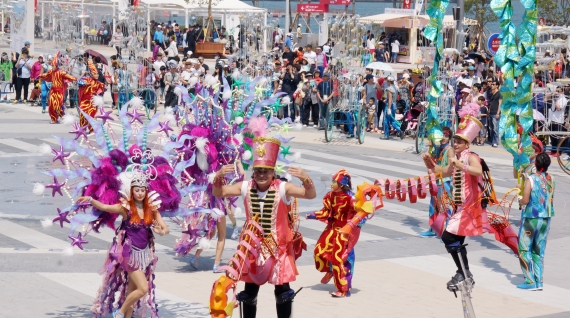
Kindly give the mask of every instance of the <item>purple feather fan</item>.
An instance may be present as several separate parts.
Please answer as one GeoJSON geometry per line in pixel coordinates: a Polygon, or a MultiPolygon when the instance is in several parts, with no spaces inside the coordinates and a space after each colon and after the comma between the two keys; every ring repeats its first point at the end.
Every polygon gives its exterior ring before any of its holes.
{"type": "MultiPolygon", "coordinates": [[[[179,191],[176,186],[178,181],[171,175],[172,169],[170,165],[166,161],[166,163],[154,167],[157,169],[158,175],[157,179],[149,181],[149,191],[156,191],[159,195],[159,197],[162,202],[159,210],[160,212],[171,211],[177,210],[181,199],[181,195],[179,191]]],[[[157,159],[161,159],[165,161],[163,157],[155,157],[155,164],[157,159]]]]}
{"type": "MultiPolygon", "coordinates": [[[[128,160],[125,154],[119,150],[115,149],[109,153],[110,157],[104,158],[101,161],[101,165],[91,173],[92,178],[92,182],[85,191],[84,195],[93,197],[95,199],[105,204],[118,204],[120,197],[119,192],[121,184],[117,177],[119,174],[117,167],[120,167],[122,172],[126,167],[126,163],[128,160]]],[[[99,232],[99,228],[103,225],[105,225],[114,230],[115,230],[114,222],[119,215],[106,212],[102,212],[98,218],[95,221],[91,222],[94,231],[99,232]]]]}

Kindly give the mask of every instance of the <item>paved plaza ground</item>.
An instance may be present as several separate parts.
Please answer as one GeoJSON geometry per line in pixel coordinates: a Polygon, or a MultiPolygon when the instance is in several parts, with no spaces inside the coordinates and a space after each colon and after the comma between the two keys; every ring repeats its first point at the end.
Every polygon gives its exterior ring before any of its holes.
{"type": "MultiPolygon", "coordinates": [[[[52,180],[41,172],[61,166],[52,162],[52,155],[40,155],[38,146],[44,142],[55,148],[56,142],[52,135],[69,137],[70,126],[49,124],[48,114],[41,114],[41,107],[5,103],[0,105],[0,279],[1,317],[91,317],[89,309],[101,279],[97,272],[102,264],[113,233],[105,228],[100,235],[88,235],[87,251],[76,250],[73,256],[62,255],[61,250],[69,245],[69,229],[55,225],[44,230],[39,219],[56,216],[56,208],[70,204],[68,197],[34,196],[31,191],[35,182],[47,183],[52,180]]],[[[335,300],[328,294],[334,290],[334,284],[320,285],[321,274],[316,271],[312,259],[312,249],[325,225],[313,220],[302,220],[300,230],[306,238],[308,249],[298,261],[300,275],[292,285],[294,289],[303,288],[294,302],[294,318],[339,317],[462,317],[461,302],[444,287],[456,269],[440,240],[418,236],[426,229],[429,201],[424,199],[415,204],[386,199],[385,207],[364,225],[356,251],[356,262],[352,297],[335,300]]],[[[570,201],[569,177],[553,162],[550,171],[557,181],[555,200],[556,215],[553,219],[545,257],[544,292],[517,290],[516,285],[524,282],[518,260],[508,248],[489,235],[467,239],[470,264],[476,283],[473,295],[473,303],[477,317],[570,317],[570,259],[567,254],[570,243],[568,205],[570,201]]],[[[353,175],[353,184],[372,182],[378,178],[398,179],[426,174],[423,163],[415,151],[412,139],[382,141],[379,134],[368,133],[363,146],[336,131],[332,143],[324,142],[324,133],[311,128],[304,128],[300,131],[292,131],[292,148],[301,150],[302,156],[297,165],[308,171],[315,182],[318,194],[315,200],[300,202],[302,215],[321,208],[321,199],[328,190],[331,175],[342,167],[353,175]]],[[[182,230],[170,222],[172,234],[156,238],[159,261],[156,275],[157,297],[161,317],[209,317],[207,307],[212,283],[221,275],[212,273],[214,249],[204,251],[197,271],[188,266],[188,258],[176,258],[171,248],[182,230]]],[[[501,148],[495,149],[488,146],[472,148],[485,159],[491,168],[497,191],[500,197],[516,184],[512,177],[511,156],[501,148]]],[[[262,286],[259,301],[259,318],[276,317],[272,286],[262,286]]],[[[232,256],[237,243],[229,238],[230,228],[223,256],[224,263],[232,256]]],[[[511,212],[511,219],[518,230],[520,212],[516,203],[511,212]]]]}

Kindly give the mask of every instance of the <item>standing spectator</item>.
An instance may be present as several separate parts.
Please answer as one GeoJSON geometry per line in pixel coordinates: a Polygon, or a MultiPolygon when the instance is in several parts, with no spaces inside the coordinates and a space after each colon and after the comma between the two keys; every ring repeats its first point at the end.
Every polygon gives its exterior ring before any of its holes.
{"type": "Polygon", "coordinates": [[[397,57],[400,50],[400,42],[398,41],[398,37],[396,36],[391,44],[391,53],[392,51],[391,58],[391,63],[397,63],[397,57]]]}
{"type": "Polygon", "coordinates": [[[415,103],[419,103],[427,100],[426,96],[427,94],[427,88],[425,82],[424,76],[425,75],[421,74],[418,77],[418,83],[415,84],[412,91],[413,101],[415,103]]]}
{"type": "Polygon", "coordinates": [[[153,39],[157,44],[161,46],[163,50],[165,49],[163,39],[163,33],[162,26],[160,25],[158,25],[153,37],[153,39]]]}
{"type": "Polygon", "coordinates": [[[488,107],[485,105],[486,101],[484,96],[481,95],[477,97],[477,102],[480,108],[480,113],[478,118],[482,125],[483,126],[474,144],[480,146],[484,146],[487,132],[488,117],[489,111],[488,107]]]}
{"type": "Polygon", "coordinates": [[[322,50],[325,55],[327,58],[327,62],[329,63],[331,62],[332,54],[332,42],[330,38],[329,38],[325,44],[323,45],[322,50]]]}
{"type": "Polygon", "coordinates": [[[291,51],[289,47],[290,46],[285,46],[284,49],[284,54],[283,52],[282,57],[284,64],[287,60],[287,64],[289,64],[293,65],[293,63],[296,57],[296,54],[291,51]]]}
{"type": "MultiPolygon", "coordinates": [[[[289,48],[289,51],[291,51],[293,50],[292,35],[291,33],[287,33],[285,41],[285,44],[284,49],[287,48],[289,48]]],[[[258,42],[259,44],[259,39],[258,42]]]]}
{"type": "Polygon", "coordinates": [[[163,54],[160,52],[159,52],[156,59],[153,63],[153,66],[155,70],[155,74],[158,75],[160,74],[160,70],[162,66],[166,66],[165,62],[163,60],[163,54]]]}
{"type": "Polygon", "coordinates": [[[319,73],[324,74],[328,67],[328,64],[327,59],[325,55],[322,51],[322,49],[321,47],[317,47],[316,50],[316,62],[315,62],[317,69],[321,72],[319,73]]]}
{"type": "Polygon", "coordinates": [[[113,33],[111,42],[112,44],[115,48],[117,52],[117,56],[120,60],[122,58],[121,51],[121,49],[123,38],[124,37],[122,31],[120,27],[117,27],[115,33],[113,33]]]}
{"type": "MultiPolygon", "coordinates": [[[[13,65],[9,58],[7,53],[3,52],[0,59],[0,81],[3,81],[12,82],[12,73],[13,65]]],[[[5,94],[3,99],[7,101],[7,94],[5,94]]]]}
{"type": "Polygon", "coordinates": [[[374,36],[374,34],[370,34],[366,42],[367,46],[367,48],[371,54],[374,54],[376,49],[376,42],[374,36]]]}
{"type": "MultiPolygon", "coordinates": [[[[377,106],[378,104],[377,95],[377,91],[382,89],[379,85],[375,80],[374,76],[371,74],[367,74],[365,78],[363,100],[363,104],[366,104],[366,101],[374,100],[375,111],[374,109],[374,116],[376,113],[377,106]]],[[[376,121],[373,126],[374,132],[375,130],[376,133],[378,124],[376,121]]]]}
{"type": "MultiPolygon", "coordinates": [[[[566,97],[564,96],[563,87],[557,85],[556,90],[556,94],[553,98],[553,102],[549,113],[550,131],[557,131],[566,132],[567,130],[564,125],[565,113],[568,101],[566,97]]],[[[558,156],[556,149],[559,145],[560,141],[560,136],[555,135],[551,135],[550,138],[553,149],[550,154],[552,156],[558,156]]],[[[564,145],[560,145],[562,147],[568,147],[564,145]]]]}
{"type": "Polygon", "coordinates": [[[299,120],[295,118],[295,113],[294,100],[293,95],[297,88],[299,81],[298,75],[294,73],[293,69],[293,65],[288,64],[285,71],[280,76],[282,83],[281,91],[288,94],[290,101],[289,105],[285,106],[283,109],[283,118],[289,117],[296,122],[299,120]]]}
{"type": "Polygon", "coordinates": [[[159,69],[159,74],[157,77],[158,79],[155,83],[155,89],[159,105],[160,104],[164,104],[164,97],[165,87],[166,85],[164,81],[164,77],[166,73],[166,65],[162,65],[159,69]]]}
{"type": "MultiPolygon", "coordinates": [[[[70,63],[70,75],[74,77],[79,80],[81,78],[86,75],[87,69],[85,62],[84,64],[84,59],[82,56],[75,59],[70,63]]],[[[69,96],[70,94],[69,102],[70,108],[76,107],[78,102],[78,90],[76,86],[72,86],[69,90],[69,96]]]]}
{"type": "Polygon", "coordinates": [[[196,26],[193,26],[187,31],[186,36],[187,50],[186,50],[184,55],[186,56],[188,52],[190,52],[194,53],[196,50],[197,34],[198,30],[197,30],[196,26]]]}
{"type": "MultiPolygon", "coordinates": [[[[310,72],[314,72],[316,67],[316,63],[317,55],[313,50],[312,52],[312,45],[307,45],[306,48],[306,50],[303,55],[303,58],[307,59],[308,62],[310,66],[310,72]]],[[[323,74],[325,73],[320,73],[323,74]]]]}
{"type": "Polygon", "coordinates": [[[169,61],[174,60],[178,60],[176,59],[178,56],[178,50],[176,44],[175,38],[174,37],[170,37],[169,40],[169,44],[165,52],[167,56],[167,60],[169,61]]]}
{"type": "Polygon", "coordinates": [[[38,61],[35,62],[32,67],[31,72],[30,78],[35,82],[38,78],[38,77],[41,73],[43,68],[42,64],[44,63],[43,55],[39,55],[38,57],[38,61]]]}
{"type": "Polygon", "coordinates": [[[31,62],[32,60],[29,56],[29,51],[25,48],[23,48],[19,58],[16,63],[16,97],[15,102],[20,103],[23,101],[25,103],[27,102],[28,94],[28,89],[30,82],[30,78],[32,66],[31,62]],[[23,96],[22,93],[22,88],[23,90],[23,96]]]}
{"type": "Polygon", "coordinates": [[[329,103],[333,96],[332,92],[333,88],[328,73],[324,73],[322,82],[317,85],[317,95],[319,103],[319,130],[325,130],[325,124],[328,117],[329,109],[329,103]]]}
{"type": "Polygon", "coordinates": [[[498,147],[499,128],[498,125],[500,117],[500,108],[502,101],[502,96],[499,90],[499,82],[494,80],[491,84],[491,93],[488,97],[489,107],[489,126],[490,138],[492,147],[498,147]]]}
{"type": "Polygon", "coordinates": [[[377,48],[376,48],[374,53],[375,59],[378,62],[387,62],[389,59],[389,55],[386,51],[383,43],[379,43],[377,48]]]}
{"type": "Polygon", "coordinates": [[[204,58],[203,56],[199,56],[198,59],[200,67],[204,70],[204,74],[209,74],[209,66],[205,63],[204,58]]]}
{"type": "Polygon", "coordinates": [[[296,31],[297,38],[297,42],[299,43],[303,36],[302,31],[302,25],[300,24],[298,24],[296,31]]]}

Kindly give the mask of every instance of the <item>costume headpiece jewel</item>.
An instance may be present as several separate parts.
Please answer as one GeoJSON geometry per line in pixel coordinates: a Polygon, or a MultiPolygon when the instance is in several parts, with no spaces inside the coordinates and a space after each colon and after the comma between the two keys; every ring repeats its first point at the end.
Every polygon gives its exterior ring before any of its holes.
{"type": "Polygon", "coordinates": [[[133,156],[128,160],[132,163],[126,167],[126,172],[128,177],[132,180],[131,187],[137,186],[140,187],[148,187],[148,180],[152,180],[156,179],[157,173],[156,169],[153,165],[154,157],[149,149],[142,151],[138,148],[133,150],[133,156]]]}

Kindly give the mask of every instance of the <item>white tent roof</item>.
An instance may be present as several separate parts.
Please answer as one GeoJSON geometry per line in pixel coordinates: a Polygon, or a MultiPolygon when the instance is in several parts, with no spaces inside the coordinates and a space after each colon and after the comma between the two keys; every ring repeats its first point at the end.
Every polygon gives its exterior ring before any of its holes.
{"type": "MultiPolygon", "coordinates": [[[[371,16],[363,17],[359,21],[366,22],[370,22],[376,24],[382,24],[386,21],[390,20],[406,18],[409,19],[413,19],[414,17],[407,14],[383,14],[379,14],[371,16]]],[[[446,26],[450,26],[452,27],[456,25],[456,23],[452,15],[445,15],[443,23],[446,26]]],[[[425,23],[420,23],[425,26],[430,19],[428,15],[420,15],[416,17],[421,20],[425,20],[425,23]]],[[[476,21],[468,18],[464,18],[464,25],[475,25],[476,21]]]]}
{"type": "MultiPolygon", "coordinates": [[[[254,7],[243,2],[238,0],[221,0],[218,5],[212,7],[212,12],[218,13],[233,12],[238,12],[242,13],[247,12],[257,13],[266,12],[266,9],[254,7]]],[[[192,2],[187,3],[183,0],[142,0],[141,3],[151,5],[152,7],[159,6],[164,9],[173,8],[180,8],[187,9],[190,11],[196,11],[207,12],[207,6],[202,7],[192,4],[192,2]]]]}

